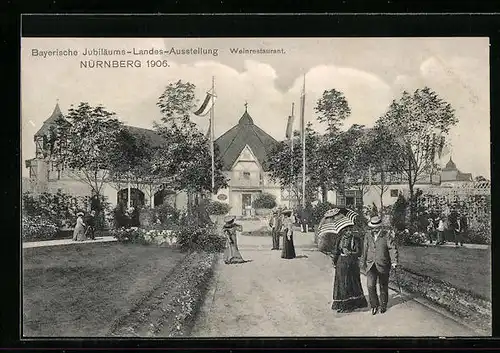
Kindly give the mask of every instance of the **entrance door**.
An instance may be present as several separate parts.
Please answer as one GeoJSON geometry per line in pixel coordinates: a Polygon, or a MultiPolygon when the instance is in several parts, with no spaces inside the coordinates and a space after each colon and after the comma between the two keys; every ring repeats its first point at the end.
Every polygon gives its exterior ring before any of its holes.
{"type": "Polygon", "coordinates": [[[355,198],[351,196],[347,196],[346,199],[346,206],[352,208],[356,207],[355,206],[355,198]]]}
{"type": "Polygon", "coordinates": [[[250,194],[242,194],[242,215],[246,216],[250,216],[251,212],[252,195],[250,194]]]}

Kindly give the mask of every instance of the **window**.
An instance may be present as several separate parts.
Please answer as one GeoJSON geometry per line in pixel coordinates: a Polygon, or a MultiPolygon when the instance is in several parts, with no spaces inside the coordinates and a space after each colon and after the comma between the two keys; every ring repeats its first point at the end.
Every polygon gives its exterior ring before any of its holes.
{"type": "Polygon", "coordinates": [[[400,192],[396,189],[391,189],[390,192],[390,196],[393,197],[398,197],[399,193],[400,192]]]}
{"type": "Polygon", "coordinates": [[[243,172],[243,174],[242,174],[244,179],[249,180],[250,178],[250,172],[243,172]]]}

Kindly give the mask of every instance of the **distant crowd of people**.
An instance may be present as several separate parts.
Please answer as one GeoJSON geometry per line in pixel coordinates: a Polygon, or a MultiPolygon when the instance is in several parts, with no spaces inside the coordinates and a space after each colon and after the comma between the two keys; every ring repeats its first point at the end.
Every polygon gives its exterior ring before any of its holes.
{"type": "Polygon", "coordinates": [[[462,246],[466,237],[468,229],[468,222],[466,213],[456,208],[453,208],[447,218],[444,214],[434,217],[428,217],[427,234],[429,243],[439,245],[445,244],[445,231],[450,230],[456,246],[462,246]]]}

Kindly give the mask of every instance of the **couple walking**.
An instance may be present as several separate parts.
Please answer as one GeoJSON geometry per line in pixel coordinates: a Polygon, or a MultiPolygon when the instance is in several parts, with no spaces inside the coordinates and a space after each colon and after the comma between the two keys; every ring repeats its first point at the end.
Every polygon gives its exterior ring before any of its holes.
{"type": "Polygon", "coordinates": [[[89,239],[95,240],[95,219],[96,213],[93,209],[88,216],[84,218],[84,212],[77,212],[77,218],[72,240],[75,241],[83,241],[89,239]]]}
{"type": "MultiPolygon", "coordinates": [[[[360,241],[363,235],[361,229],[353,224],[351,224],[340,231],[334,242],[334,248],[332,252],[332,258],[335,271],[332,309],[338,312],[351,312],[359,308],[364,308],[368,306],[362,287],[360,276],[359,258],[361,258],[361,263],[366,272],[369,301],[372,314],[385,313],[387,309],[389,276],[391,267],[396,267],[398,262],[398,253],[394,238],[394,233],[382,227],[382,220],[376,216],[371,218],[368,225],[372,229],[364,235],[364,240],[360,241]],[[380,294],[379,298],[376,287],[379,282],[380,294]]],[[[328,211],[325,216],[343,218],[338,209],[328,211]]]]}
{"type": "Polygon", "coordinates": [[[281,258],[288,259],[292,259],[296,257],[295,249],[293,239],[293,233],[292,210],[287,209],[283,210],[274,210],[270,220],[269,225],[272,230],[272,239],[273,245],[271,250],[280,250],[280,235],[283,235],[283,246],[282,251],[281,258]]]}

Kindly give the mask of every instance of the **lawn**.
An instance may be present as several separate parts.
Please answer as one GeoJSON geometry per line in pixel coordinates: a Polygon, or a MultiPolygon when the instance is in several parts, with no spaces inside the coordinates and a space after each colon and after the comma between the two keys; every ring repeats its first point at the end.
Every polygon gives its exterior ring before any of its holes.
{"type": "Polygon", "coordinates": [[[42,336],[63,336],[67,337],[106,336],[113,322],[127,313],[142,299],[153,290],[184,256],[179,251],[161,247],[114,243],[98,243],[61,246],[32,248],[23,250],[23,337],[42,336]]]}
{"type": "Polygon", "coordinates": [[[406,247],[404,246],[400,248],[400,262],[403,267],[413,272],[429,276],[449,283],[458,288],[465,289],[487,300],[491,300],[491,249],[479,249],[444,247],[406,247]]]}

